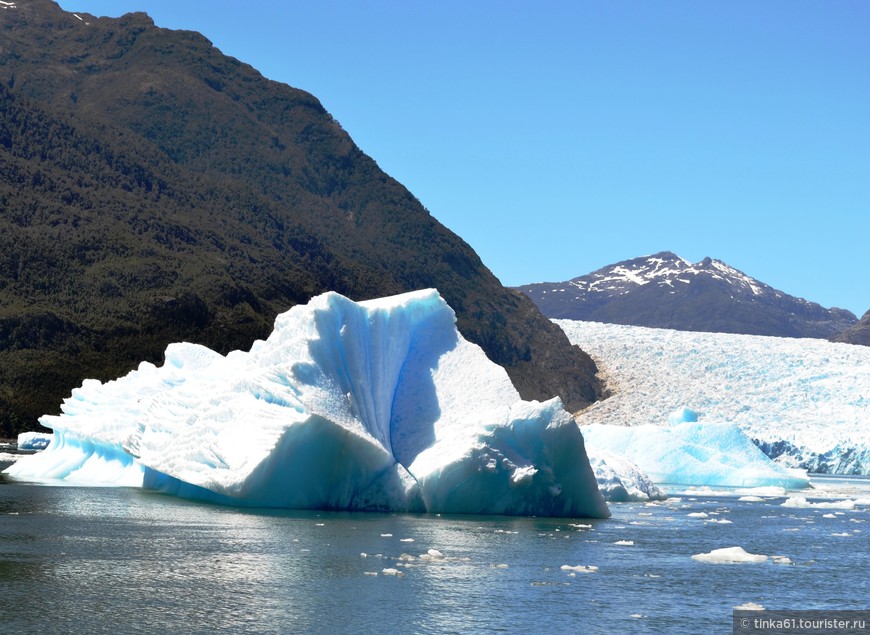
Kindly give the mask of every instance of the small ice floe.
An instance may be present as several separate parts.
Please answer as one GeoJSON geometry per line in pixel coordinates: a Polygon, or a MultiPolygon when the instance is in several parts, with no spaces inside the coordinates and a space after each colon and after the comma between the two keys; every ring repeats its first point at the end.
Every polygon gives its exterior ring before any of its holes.
{"type": "Polygon", "coordinates": [[[646,617],[645,615],[637,613],[634,613],[629,616],[630,617],[636,619],[641,619],[646,617]]]}
{"type": "Polygon", "coordinates": [[[761,611],[766,610],[763,605],[752,602],[746,602],[748,603],[741,604],[734,607],[735,610],[748,610],[761,611]]]}
{"type": "Polygon", "coordinates": [[[579,572],[582,573],[594,573],[598,571],[599,567],[592,565],[576,565],[574,566],[565,564],[567,565],[561,565],[560,570],[567,571],[575,573],[579,572]]]}
{"type": "Polygon", "coordinates": [[[361,552],[360,555],[361,558],[367,558],[368,556],[369,555],[365,552],[361,552]]]}
{"type": "Polygon", "coordinates": [[[742,496],[738,498],[738,501],[745,502],[762,502],[765,500],[759,496],[753,495],[748,495],[746,496],[742,496]]]}
{"type": "Polygon", "coordinates": [[[770,558],[774,564],[778,564],[787,565],[794,564],[792,560],[789,557],[780,555],[771,555],[770,558]]]}
{"type": "Polygon", "coordinates": [[[698,487],[692,486],[686,488],[683,494],[695,496],[702,495],[714,495],[718,493],[718,492],[709,486],[706,485],[698,487]]]}
{"type": "Polygon", "coordinates": [[[782,497],[786,496],[786,491],[784,488],[777,486],[762,486],[764,487],[744,488],[736,490],[737,495],[744,495],[762,497],[762,496],[769,497],[782,497]]]}
{"type": "Polygon", "coordinates": [[[326,526],[325,525],[325,523],[316,523],[315,526],[320,527],[326,526]]]}
{"type": "Polygon", "coordinates": [[[400,577],[404,575],[404,572],[400,571],[395,568],[385,568],[381,571],[383,575],[388,575],[400,577]]]}
{"type": "Polygon", "coordinates": [[[768,561],[768,556],[759,554],[752,554],[745,551],[742,547],[734,546],[712,550],[711,552],[692,555],[691,558],[701,562],[716,564],[760,563],[768,561]]]}
{"type": "Polygon", "coordinates": [[[590,524],[574,523],[573,524],[569,524],[570,527],[577,529],[584,529],[582,530],[588,529],[592,529],[592,525],[590,524]]]}
{"type": "Polygon", "coordinates": [[[630,540],[618,540],[613,543],[614,545],[625,546],[632,546],[635,544],[634,541],[630,540]]]}
{"type": "Polygon", "coordinates": [[[835,519],[836,517],[836,515],[832,513],[829,513],[822,515],[822,518],[826,518],[835,519]]]}
{"type": "Polygon", "coordinates": [[[415,539],[411,538],[404,538],[399,540],[401,541],[399,542],[411,543],[409,542],[414,542],[415,539]]]}
{"type": "Polygon", "coordinates": [[[708,513],[702,512],[693,512],[686,515],[691,518],[696,518],[705,519],[709,517],[708,513]]]}
{"type": "Polygon", "coordinates": [[[492,563],[491,568],[501,569],[505,569],[509,568],[509,565],[504,563],[500,563],[498,564],[493,564],[492,563]]]}
{"type": "Polygon", "coordinates": [[[434,559],[442,559],[445,557],[443,553],[436,549],[432,548],[430,548],[427,552],[428,556],[434,559]]]}
{"type": "Polygon", "coordinates": [[[856,501],[848,499],[842,500],[837,500],[825,502],[813,502],[809,501],[804,497],[799,496],[797,497],[790,497],[780,505],[784,507],[795,508],[814,508],[837,509],[845,509],[850,510],[855,509],[856,501]]]}
{"type": "Polygon", "coordinates": [[[733,524],[731,520],[725,519],[709,519],[705,521],[705,523],[710,524],[733,524]]]}
{"type": "Polygon", "coordinates": [[[381,533],[380,536],[385,538],[389,537],[393,537],[393,534],[391,533],[381,533]]]}
{"type": "Polygon", "coordinates": [[[837,537],[851,537],[853,534],[846,532],[842,532],[840,533],[833,533],[830,535],[837,537]]]}

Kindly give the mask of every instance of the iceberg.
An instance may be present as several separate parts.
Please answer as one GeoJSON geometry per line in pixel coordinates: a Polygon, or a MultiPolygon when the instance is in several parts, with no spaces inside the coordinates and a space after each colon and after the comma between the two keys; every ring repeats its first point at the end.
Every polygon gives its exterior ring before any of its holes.
{"type": "Polygon", "coordinates": [[[178,343],[167,347],[163,366],[146,363],[115,381],[87,380],[64,401],[61,415],[41,417],[40,422],[54,431],[54,440],[44,452],[20,459],[5,472],[19,480],[142,487],[182,497],[233,505],[318,509],[602,517],[610,516],[588,460],[581,431],[557,398],[544,402],[522,401],[503,368],[489,361],[479,347],[465,340],[455,327],[455,313],[434,289],[356,303],[336,293],[325,293],[278,316],[269,339],[255,342],[249,352],[235,351],[224,356],[196,344],[178,343]]]}
{"type": "Polygon", "coordinates": [[[643,502],[667,499],[667,494],[661,489],[634,463],[624,457],[587,444],[586,448],[588,457],[600,489],[606,501],[611,502],[643,502]]]}
{"type": "Polygon", "coordinates": [[[602,450],[622,456],[633,462],[657,484],[700,485],[734,487],[779,487],[787,489],[801,489],[810,485],[805,473],[783,467],[769,459],[735,424],[688,421],[679,422],[672,414],[668,427],[649,424],[634,426],[595,424],[581,426],[592,457],[602,450]]]}

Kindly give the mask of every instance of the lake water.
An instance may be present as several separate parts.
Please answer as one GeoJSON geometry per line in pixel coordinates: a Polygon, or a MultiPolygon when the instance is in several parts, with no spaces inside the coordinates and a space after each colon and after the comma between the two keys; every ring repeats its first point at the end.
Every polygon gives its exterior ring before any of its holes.
{"type": "MultiPolygon", "coordinates": [[[[735,493],[691,492],[658,504],[611,504],[611,520],[253,511],[199,504],[137,490],[38,486],[0,482],[0,633],[654,633],[731,633],[731,609],[748,601],[773,609],[868,609],[870,594],[870,507],[861,503],[854,509],[782,507],[784,496],[743,503],[735,493]],[[692,560],[691,555],[737,545],[752,553],[787,556],[794,564],[708,564],[692,560]],[[590,565],[598,570],[563,569],[590,565]]],[[[868,481],[831,480],[822,484],[868,502],[868,481]]]]}

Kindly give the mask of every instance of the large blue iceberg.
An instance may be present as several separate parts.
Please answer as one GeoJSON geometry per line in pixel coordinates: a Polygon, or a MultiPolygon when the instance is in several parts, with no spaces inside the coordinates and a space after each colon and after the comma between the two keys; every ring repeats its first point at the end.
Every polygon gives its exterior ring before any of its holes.
{"type": "Polygon", "coordinates": [[[170,345],[160,368],[146,362],[122,378],[104,383],[88,379],[63,402],[61,416],[43,416],[40,423],[54,430],[54,439],[45,451],[19,460],[5,472],[15,479],[143,487],[185,497],[231,504],[306,509],[371,510],[602,517],[610,515],[588,461],[580,430],[557,398],[543,403],[522,401],[503,369],[489,361],[481,349],[465,340],[456,330],[454,312],[434,289],[358,303],[328,292],[277,317],[272,335],[249,350],[222,356],[202,346],[184,343],[170,345]]]}
{"type": "Polygon", "coordinates": [[[592,457],[603,452],[612,452],[634,463],[656,484],[669,485],[698,485],[736,487],[755,487],[774,486],[789,489],[801,489],[810,485],[805,471],[787,468],[772,461],[734,424],[717,422],[701,423],[694,411],[684,408],[669,415],[669,427],[649,424],[632,426],[594,424],[583,426],[582,430],[592,457]]]}

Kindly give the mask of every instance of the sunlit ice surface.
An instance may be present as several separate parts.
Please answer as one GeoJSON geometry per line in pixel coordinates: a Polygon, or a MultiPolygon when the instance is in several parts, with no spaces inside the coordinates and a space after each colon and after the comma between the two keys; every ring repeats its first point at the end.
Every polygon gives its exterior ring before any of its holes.
{"type": "Polygon", "coordinates": [[[130,486],[232,505],[310,509],[365,510],[602,517],[609,514],[586,455],[582,434],[557,398],[543,403],[522,401],[503,368],[489,361],[479,347],[465,340],[455,327],[455,314],[434,289],[358,303],[334,293],[324,294],[277,317],[271,337],[255,343],[249,352],[235,351],[224,357],[202,346],[182,342],[168,346],[163,366],[144,363],[124,377],[106,383],[87,379],[62,405],[63,415],[42,417],[41,423],[55,432],[45,451],[19,460],[5,471],[18,480],[130,486]]]}

